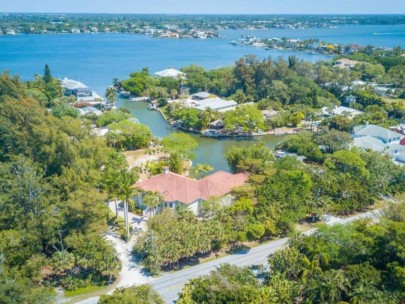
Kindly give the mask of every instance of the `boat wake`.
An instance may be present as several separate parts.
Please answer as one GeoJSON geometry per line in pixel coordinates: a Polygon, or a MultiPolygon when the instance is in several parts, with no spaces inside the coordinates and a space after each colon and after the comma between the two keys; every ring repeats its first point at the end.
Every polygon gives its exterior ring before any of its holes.
{"type": "Polygon", "coordinates": [[[382,33],[381,33],[376,32],[372,34],[377,36],[378,35],[404,35],[405,33],[405,32],[398,32],[388,33],[390,32],[386,33],[382,32],[382,33]]]}

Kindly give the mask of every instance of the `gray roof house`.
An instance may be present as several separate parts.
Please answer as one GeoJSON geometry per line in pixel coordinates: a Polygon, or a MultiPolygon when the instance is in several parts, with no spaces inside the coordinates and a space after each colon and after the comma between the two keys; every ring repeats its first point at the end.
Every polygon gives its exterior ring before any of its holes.
{"type": "Polygon", "coordinates": [[[81,82],[75,80],[69,79],[65,77],[65,78],[61,80],[61,85],[65,90],[65,95],[68,96],[72,95],[76,96],[77,101],[90,102],[98,100],[97,103],[100,103],[98,102],[104,99],[98,95],[97,94],[97,93],[93,91],[81,82]]]}
{"type": "Polygon", "coordinates": [[[398,162],[405,163],[405,145],[400,145],[400,140],[405,137],[400,134],[376,125],[371,125],[367,124],[354,127],[353,140],[353,146],[362,149],[367,150],[371,150],[383,153],[389,156],[394,160],[398,162]]]}
{"type": "Polygon", "coordinates": [[[193,98],[191,99],[198,100],[202,100],[208,98],[209,98],[213,95],[208,92],[199,92],[197,93],[196,93],[191,96],[193,98]]]}
{"type": "Polygon", "coordinates": [[[386,148],[385,144],[379,139],[369,136],[362,136],[360,137],[355,137],[353,140],[353,146],[362,149],[366,150],[370,150],[378,152],[384,152],[386,148]]]}
{"type": "Polygon", "coordinates": [[[353,109],[348,107],[342,106],[338,106],[340,107],[337,107],[332,111],[334,115],[346,115],[350,118],[352,118],[358,115],[360,115],[364,113],[365,112],[359,111],[361,110],[353,109]]]}
{"type": "Polygon", "coordinates": [[[388,148],[387,153],[392,159],[402,163],[405,163],[405,146],[397,144],[393,144],[388,148]]]}
{"type": "Polygon", "coordinates": [[[216,98],[208,98],[198,101],[196,101],[196,106],[195,108],[199,110],[205,110],[208,108],[221,112],[225,112],[236,108],[237,104],[236,102],[232,100],[228,101],[218,97],[214,97],[216,98]]]}
{"type": "Polygon", "coordinates": [[[400,134],[379,126],[370,124],[364,124],[366,125],[362,125],[354,127],[353,133],[353,137],[371,136],[380,140],[385,144],[388,144],[398,142],[403,136],[400,134]]]}
{"type": "Polygon", "coordinates": [[[342,115],[347,117],[351,119],[358,115],[365,113],[359,110],[343,106],[337,106],[333,109],[329,109],[326,107],[324,107],[321,109],[323,114],[329,116],[338,115],[342,115]]]}

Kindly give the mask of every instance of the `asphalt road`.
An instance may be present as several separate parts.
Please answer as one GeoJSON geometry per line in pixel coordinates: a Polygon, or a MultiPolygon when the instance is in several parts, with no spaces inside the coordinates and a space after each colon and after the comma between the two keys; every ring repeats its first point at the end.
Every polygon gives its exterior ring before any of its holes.
{"type": "Polygon", "coordinates": [[[284,238],[279,240],[250,249],[247,253],[234,254],[192,267],[179,271],[157,278],[150,283],[162,296],[166,303],[173,303],[177,298],[179,293],[187,282],[191,279],[208,274],[222,264],[225,263],[233,264],[239,266],[246,266],[262,264],[267,260],[268,255],[273,253],[288,242],[288,238],[284,238]]]}
{"type": "MultiPolygon", "coordinates": [[[[265,264],[268,256],[283,247],[288,242],[288,238],[285,238],[255,247],[244,253],[234,254],[220,258],[215,260],[161,276],[151,280],[150,283],[153,287],[163,298],[167,304],[171,304],[177,299],[178,294],[189,280],[204,275],[208,274],[222,264],[225,263],[233,264],[239,266],[247,266],[265,264]]],[[[331,225],[340,224],[344,224],[363,218],[368,218],[377,219],[380,214],[381,210],[377,210],[342,219],[335,218],[327,224],[331,225]]],[[[97,304],[98,300],[98,296],[78,303],[82,304],[97,304]]],[[[304,232],[308,235],[317,230],[315,229],[304,232]]]]}

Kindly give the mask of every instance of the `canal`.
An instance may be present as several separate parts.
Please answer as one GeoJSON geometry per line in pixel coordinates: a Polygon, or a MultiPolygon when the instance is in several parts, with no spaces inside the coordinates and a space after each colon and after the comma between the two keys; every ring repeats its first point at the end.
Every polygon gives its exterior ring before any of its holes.
{"type": "MultiPolygon", "coordinates": [[[[226,154],[230,147],[234,145],[241,146],[257,142],[263,141],[266,146],[273,148],[284,138],[270,135],[256,137],[248,139],[246,138],[234,138],[218,139],[203,137],[197,134],[189,134],[196,139],[198,143],[198,148],[195,152],[196,157],[193,161],[194,164],[200,163],[204,164],[207,163],[211,165],[216,171],[219,170],[229,171],[229,167],[225,158],[226,154]]],[[[147,125],[155,136],[164,137],[176,131],[166,128],[166,123],[160,113],[156,111],[152,111],[148,110],[148,103],[144,102],[132,102],[127,99],[120,99],[117,104],[118,107],[127,109],[138,119],[140,123],[147,125]]]]}

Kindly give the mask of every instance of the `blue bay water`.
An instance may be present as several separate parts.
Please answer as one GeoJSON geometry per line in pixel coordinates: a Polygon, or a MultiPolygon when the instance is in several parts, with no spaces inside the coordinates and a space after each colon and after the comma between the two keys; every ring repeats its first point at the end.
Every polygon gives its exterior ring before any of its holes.
{"type": "MultiPolygon", "coordinates": [[[[221,39],[205,40],[165,40],[130,34],[100,34],[32,35],[0,36],[0,71],[9,70],[11,74],[19,74],[23,80],[31,80],[34,74],[42,74],[44,65],[48,64],[51,68],[53,75],[61,78],[65,77],[80,80],[103,96],[106,87],[112,84],[112,78],[117,77],[121,79],[127,78],[130,72],[147,67],[153,72],[170,67],[178,68],[191,64],[200,65],[208,69],[231,65],[238,59],[248,53],[263,58],[287,57],[293,54],[302,59],[311,61],[326,60],[332,58],[327,56],[276,50],[267,50],[251,47],[233,46],[228,42],[241,38],[241,35],[254,35],[261,38],[284,37],[304,39],[309,38],[316,38],[322,41],[337,43],[356,43],[360,45],[370,45],[388,47],[400,46],[405,49],[405,25],[375,26],[356,26],[350,25],[332,29],[278,30],[277,29],[258,31],[221,31],[221,39]]],[[[195,136],[199,143],[199,148],[196,154],[196,163],[210,163],[216,169],[228,170],[224,155],[230,146],[246,143],[240,140],[217,140],[195,136]]],[[[164,122],[157,112],[149,112],[143,103],[135,104],[122,100],[118,104],[127,108],[143,123],[149,125],[156,136],[166,136],[170,131],[165,128],[164,122]]],[[[262,140],[272,148],[281,139],[269,136],[253,140],[262,140]]]]}
{"type": "Polygon", "coordinates": [[[257,31],[233,30],[221,31],[221,39],[205,40],[170,40],[156,39],[141,35],[123,34],[34,35],[0,36],[0,71],[8,69],[13,74],[18,74],[24,79],[30,79],[36,73],[42,73],[44,64],[49,64],[54,74],[59,77],[67,77],[81,80],[96,91],[103,92],[106,86],[110,85],[112,77],[125,78],[131,72],[147,66],[153,72],[170,67],[178,68],[191,64],[198,64],[208,69],[231,65],[238,59],[246,54],[254,54],[261,58],[274,57],[285,57],[294,54],[303,59],[313,61],[330,58],[328,56],[314,55],[275,50],[266,50],[252,47],[232,46],[228,42],[239,39],[242,35],[253,35],[264,38],[277,37],[287,37],[303,39],[308,38],[317,38],[324,41],[339,43],[356,43],[360,45],[371,45],[387,47],[401,46],[405,49],[405,25],[369,26],[360,26],[350,25],[332,29],[277,29],[257,31]]]}
{"type": "MultiPolygon", "coordinates": [[[[51,68],[54,76],[79,79],[94,89],[102,91],[110,84],[113,77],[117,77],[121,79],[127,78],[130,72],[146,67],[154,72],[170,67],[178,68],[191,64],[198,64],[208,69],[231,65],[238,59],[246,54],[254,54],[261,58],[271,55],[280,56],[287,55],[287,52],[278,51],[273,54],[269,51],[250,47],[236,47],[229,44],[228,38],[218,39],[197,40],[193,39],[181,40],[156,39],[145,36],[126,34],[83,34],[81,35],[25,35],[0,37],[0,70],[8,69],[13,73],[17,73],[24,79],[30,79],[34,73],[41,73],[46,62],[51,68]]],[[[317,60],[320,56],[310,56],[303,54],[299,54],[302,59],[317,60]]]]}

